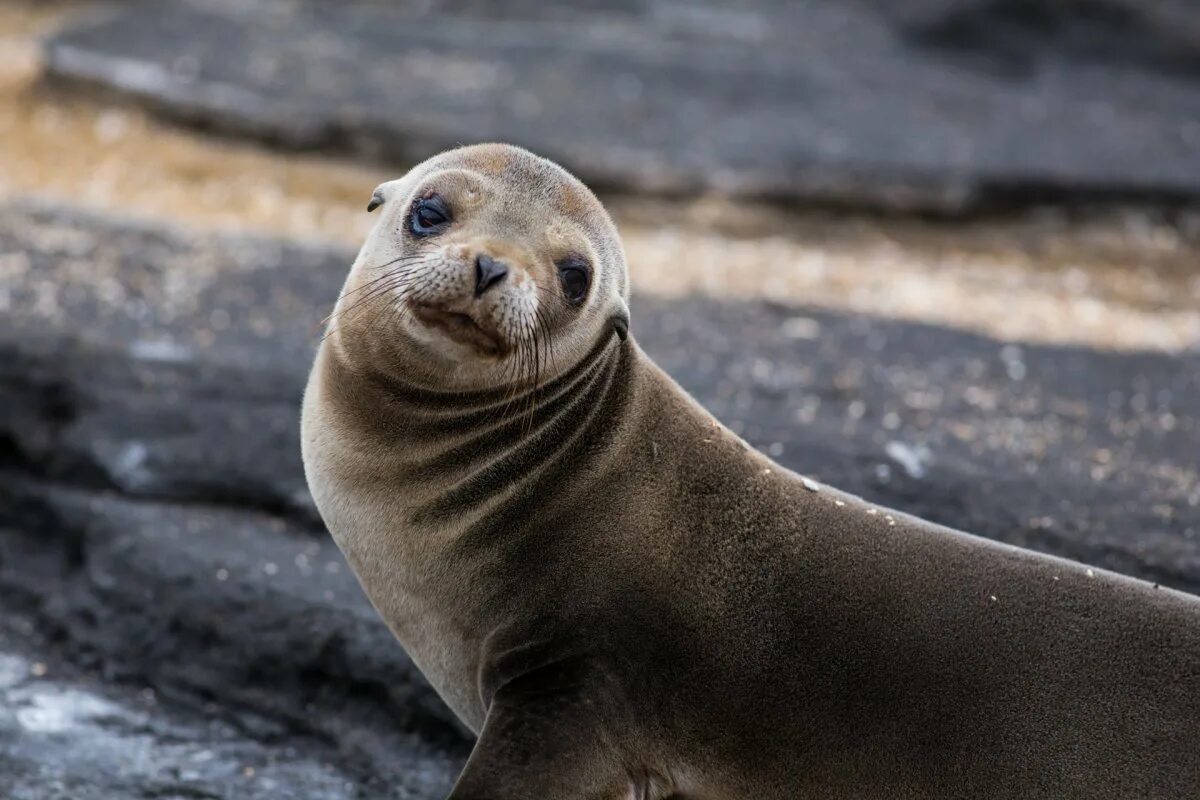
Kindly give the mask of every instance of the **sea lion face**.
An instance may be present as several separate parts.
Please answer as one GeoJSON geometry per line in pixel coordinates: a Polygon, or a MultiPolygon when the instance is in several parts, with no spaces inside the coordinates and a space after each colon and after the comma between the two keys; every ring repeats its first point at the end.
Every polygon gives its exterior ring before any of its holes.
{"type": "Polygon", "coordinates": [[[613,223],[592,193],[561,167],[526,151],[507,145],[478,145],[444,153],[420,164],[400,179],[380,185],[371,198],[369,210],[378,209],[381,215],[357,257],[332,322],[345,342],[408,379],[439,388],[475,389],[543,381],[580,360],[603,336],[624,335],[628,325],[626,268],[623,251],[613,223]]]}

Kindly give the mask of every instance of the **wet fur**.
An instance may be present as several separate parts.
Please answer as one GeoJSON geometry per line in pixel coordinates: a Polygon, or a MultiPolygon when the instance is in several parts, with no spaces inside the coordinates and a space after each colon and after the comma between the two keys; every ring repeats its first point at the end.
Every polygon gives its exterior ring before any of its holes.
{"type": "Polygon", "coordinates": [[[443,387],[379,340],[395,322],[368,308],[369,325],[331,330],[318,355],[303,406],[305,470],[321,512],[376,607],[440,694],[480,739],[452,798],[740,798],[1195,797],[1200,795],[1200,599],[939,527],[824,487],[809,487],[719,424],[608,323],[627,291],[616,231],[586,189],[560,170],[515,147],[489,146],[458,151],[418,170],[450,164],[510,178],[503,200],[542,196],[585,234],[607,273],[595,310],[549,330],[562,352],[534,381],[443,387]]]}

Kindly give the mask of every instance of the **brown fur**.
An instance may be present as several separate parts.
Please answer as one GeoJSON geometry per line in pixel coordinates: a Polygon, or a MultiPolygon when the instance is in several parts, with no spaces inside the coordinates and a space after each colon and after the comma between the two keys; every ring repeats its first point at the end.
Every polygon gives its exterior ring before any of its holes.
{"type": "MultiPolygon", "coordinates": [[[[624,264],[614,229],[589,192],[581,209],[563,201],[562,184],[586,193],[568,174],[511,147],[501,202],[534,215],[537,226],[583,233],[605,279],[580,314],[557,316],[553,333],[565,352],[537,385],[489,383],[499,373],[469,369],[438,384],[434,373],[413,363],[409,334],[369,307],[364,324],[333,320],[305,396],[303,434],[306,469],[320,511],[377,608],[450,707],[481,737],[452,795],[455,800],[648,797],[729,798],[1192,798],[1200,796],[1200,599],[949,530],[801,480],[753,450],[715,420],[608,324],[612,310],[624,307],[624,264]]],[[[496,146],[454,152],[414,171],[417,176],[496,163],[496,146]]],[[[519,227],[485,232],[519,250],[547,240],[519,227]]]]}

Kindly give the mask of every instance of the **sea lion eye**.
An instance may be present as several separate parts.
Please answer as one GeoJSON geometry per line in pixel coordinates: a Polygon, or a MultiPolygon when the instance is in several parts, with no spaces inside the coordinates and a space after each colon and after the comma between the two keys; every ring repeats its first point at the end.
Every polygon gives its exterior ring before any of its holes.
{"type": "Polygon", "coordinates": [[[561,287],[567,301],[573,305],[578,305],[585,299],[590,285],[591,273],[590,265],[581,258],[572,256],[559,262],[557,266],[561,287]]]}
{"type": "Polygon", "coordinates": [[[422,237],[433,235],[442,231],[451,221],[450,211],[444,200],[438,194],[416,199],[410,215],[409,226],[412,233],[416,236],[422,237]]]}

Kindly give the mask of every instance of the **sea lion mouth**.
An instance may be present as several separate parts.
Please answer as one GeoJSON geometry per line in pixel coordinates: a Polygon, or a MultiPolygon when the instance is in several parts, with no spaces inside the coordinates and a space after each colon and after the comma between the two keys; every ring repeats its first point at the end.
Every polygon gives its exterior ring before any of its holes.
{"type": "Polygon", "coordinates": [[[414,308],[414,315],[427,325],[437,329],[454,341],[471,346],[483,354],[489,356],[502,356],[508,349],[499,336],[486,330],[470,314],[427,303],[415,303],[414,308]]]}

